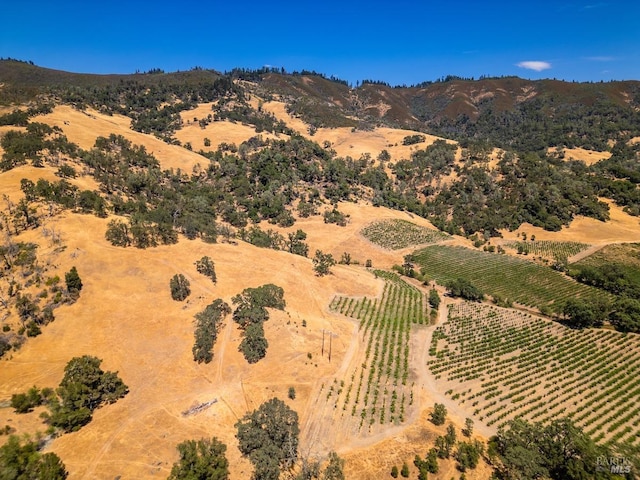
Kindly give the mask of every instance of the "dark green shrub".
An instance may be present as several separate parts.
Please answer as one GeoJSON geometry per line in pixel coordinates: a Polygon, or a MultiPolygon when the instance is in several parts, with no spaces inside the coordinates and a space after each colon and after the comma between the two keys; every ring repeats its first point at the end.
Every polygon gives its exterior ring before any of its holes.
{"type": "Polygon", "coordinates": [[[190,283],[183,274],[176,274],[171,278],[170,283],[170,287],[172,299],[178,301],[183,301],[189,296],[191,292],[190,287],[190,283]]]}
{"type": "Polygon", "coordinates": [[[177,449],[179,453],[179,459],[173,466],[168,480],[194,480],[198,479],[215,480],[227,480],[229,475],[228,462],[225,454],[227,446],[214,437],[213,439],[187,440],[177,445],[177,449]]]}

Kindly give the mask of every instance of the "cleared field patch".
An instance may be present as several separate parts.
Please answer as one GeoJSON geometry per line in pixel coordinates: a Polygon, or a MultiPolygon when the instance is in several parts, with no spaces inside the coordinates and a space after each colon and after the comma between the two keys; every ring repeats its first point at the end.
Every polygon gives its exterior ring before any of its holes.
{"type": "Polygon", "coordinates": [[[607,296],[606,294],[594,288],[579,283],[550,268],[511,256],[480,252],[462,247],[435,245],[414,252],[414,261],[426,270],[426,274],[441,284],[460,278],[467,279],[485,293],[493,296],[497,295],[515,302],[532,307],[545,308],[560,306],[569,298],[590,298],[607,296]]]}
{"type": "Polygon", "coordinates": [[[448,234],[429,228],[420,226],[406,220],[398,219],[388,219],[374,222],[364,227],[361,231],[362,235],[375,244],[387,249],[394,250],[402,249],[414,245],[419,245],[433,243],[451,238],[448,234]]]}
{"type": "Polygon", "coordinates": [[[516,250],[518,253],[536,255],[544,258],[561,262],[566,262],[568,258],[573,256],[589,248],[589,244],[578,242],[540,240],[542,241],[514,241],[504,243],[504,246],[516,250]]]}
{"type": "Polygon", "coordinates": [[[480,304],[465,302],[451,306],[447,321],[434,331],[430,347],[428,368],[444,391],[487,425],[499,426],[516,417],[545,422],[561,416],[569,416],[598,442],[640,444],[640,406],[636,403],[640,390],[640,336],[605,330],[572,330],[558,324],[526,313],[480,304]]]}
{"type": "Polygon", "coordinates": [[[351,415],[358,424],[358,429],[374,424],[399,423],[404,421],[407,407],[413,404],[413,395],[409,381],[409,343],[412,324],[428,324],[428,305],[424,294],[416,288],[408,284],[392,273],[376,271],[376,275],[385,279],[383,294],[378,298],[359,298],[335,296],[330,305],[331,310],[360,321],[359,325],[361,341],[366,344],[365,359],[362,364],[353,371],[347,373],[344,379],[334,379],[333,383],[327,387],[326,398],[328,402],[334,402],[334,409],[342,408],[344,414],[351,415]]]}

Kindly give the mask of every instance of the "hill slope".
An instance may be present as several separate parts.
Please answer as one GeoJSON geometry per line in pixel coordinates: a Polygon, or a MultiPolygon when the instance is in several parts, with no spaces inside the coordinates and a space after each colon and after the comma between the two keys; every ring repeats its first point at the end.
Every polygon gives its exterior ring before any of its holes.
{"type": "MultiPolygon", "coordinates": [[[[93,421],[78,431],[53,438],[45,448],[59,454],[72,478],[165,478],[177,456],[175,445],[184,440],[216,435],[227,444],[232,478],[247,479],[252,467],[238,451],[234,423],[273,395],[285,400],[300,416],[302,455],[321,460],[333,449],[347,460],[347,478],[382,478],[397,466],[427,452],[446,428],[427,421],[435,402],[444,403],[458,432],[466,417],[474,417],[477,439],[496,433],[466,405],[449,397],[426,365],[436,326],[415,321],[429,319],[444,325],[449,309],[468,305],[444,295],[444,286],[435,285],[443,301],[438,314],[425,302],[434,281],[413,270],[414,279],[385,271],[420,269],[411,256],[422,240],[376,243],[378,236],[362,235],[367,225],[414,225],[406,231],[433,231],[436,223],[455,235],[428,235],[429,241],[473,249],[479,258],[503,258],[477,251],[505,243],[527,237],[598,244],[640,238],[640,223],[633,213],[637,148],[619,143],[591,166],[550,155],[498,150],[484,140],[455,142],[422,133],[423,128],[444,128],[459,115],[469,116],[459,128],[480,128],[489,108],[528,118],[534,98],[548,98],[567,88],[565,103],[584,106],[592,93],[621,115],[634,105],[633,84],[574,85],[513,79],[453,80],[405,89],[370,83],[354,89],[335,79],[270,72],[223,76],[206,71],[100,78],[39,70],[35,65],[0,63],[0,81],[9,92],[18,82],[45,96],[33,103],[53,102],[47,112],[31,112],[27,121],[0,127],[2,213],[0,297],[1,338],[24,345],[7,351],[0,361],[0,425],[10,425],[19,434],[43,431],[42,409],[20,416],[7,407],[10,396],[32,387],[56,387],[71,357],[90,353],[103,359],[103,369],[117,371],[131,391],[122,399],[95,412],[93,421]],[[230,316],[221,329],[209,365],[193,361],[194,316],[218,297],[229,303],[242,289],[272,283],[284,288],[285,311],[273,310],[264,326],[268,347],[265,358],[250,365],[238,350],[243,334],[230,316]],[[85,287],[75,303],[65,300],[53,309],[55,320],[41,325],[42,334],[28,338],[24,327],[55,299],[65,275],[75,265],[85,287]],[[394,385],[390,373],[374,375],[371,327],[375,329],[381,357],[391,365],[405,357],[406,385],[394,385]],[[184,303],[171,300],[168,280],[179,272],[191,282],[191,294],[184,303]],[[318,249],[341,261],[328,276],[316,276],[311,258],[318,249]],[[215,261],[217,284],[198,273],[194,263],[205,255],[215,261]],[[372,404],[355,406],[359,371],[364,392],[368,380],[372,404]],[[309,256],[290,253],[297,230],[303,230],[309,256]],[[393,320],[402,316],[402,326],[362,326],[362,318],[393,320]],[[118,224],[130,242],[106,233],[118,224]],[[197,415],[185,414],[190,408],[212,402],[197,415]],[[26,300],[38,308],[28,313],[17,306],[26,300]],[[617,205],[599,196],[615,193],[617,205]],[[402,422],[392,400],[404,408],[402,422]],[[332,310],[335,299],[347,308],[332,310]]],[[[457,475],[454,459],[440,460],[440,479],[457,475]]],[[[488,478],[490,467],[483,463],[466,478],[488,478]]],[[[615,141],[630,133],[604,129],[602,135],[615,141]]],[[[594,102],[594,115],[605,115],[594,102]]],[[[404,235],[399,228],[384,235],[404,235]]]]}
{"type": "Polygon", "coordinates": [[[343,81],[311,72],[288,74],[273,70],[235,70],[224,76],[212,70],[195,69],[187,72],[110,75],[75,74],[42,68],[22,62],[2,60],[0,64],[0,81],[3,85],[3,103],[25,99],[28,94],[54,90],[68,96],[88,96],[95,106],[104,106],[105,94],[96,94],[95,88],[114,91],[126,85],[137,85],[144,88],[164,88],[168,86],[189,85],[193,88],[222,78],[243,79],[250,91],[250,84],[259,85],[259,91],[284,99],[290,110],[314,127],[350,127],[370,128],[373,124],[421,130],[450,138],[487,140],[498,146],[520,150],[539,150],[549,146],[581,147],[593,150],[605,150],[610,140],[629,139],[640,135],[640,81],[617,81],[605,83],[573,83],[554,80],[533,81],[510,77],[473,80],[448,77],[442,80],[409,87],[392,87],[381,82],[365,82],[355,89],[343,81]]]}

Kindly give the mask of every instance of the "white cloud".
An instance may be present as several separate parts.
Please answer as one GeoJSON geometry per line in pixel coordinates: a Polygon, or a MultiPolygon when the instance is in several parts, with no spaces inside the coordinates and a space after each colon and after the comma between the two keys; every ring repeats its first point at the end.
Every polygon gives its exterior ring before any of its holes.
{"type": "Polygon", "coordinates": [[[608,56],[593,56],[591,57],[586,57],[586,60],[592,61],[603,62],[607,62],[614,61],[616,57],[608,56]]]}
{"type": "Polygon", "coordinates": [[[539,72],[551,68],[551,64],[549,62],[539,61],[524,61],[517,64],[518,67],[533,70],[539,72]]]}

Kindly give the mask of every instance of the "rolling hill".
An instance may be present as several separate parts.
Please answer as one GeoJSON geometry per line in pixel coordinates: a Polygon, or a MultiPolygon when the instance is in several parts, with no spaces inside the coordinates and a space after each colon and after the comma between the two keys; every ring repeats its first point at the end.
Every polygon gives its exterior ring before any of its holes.
{"type": "MultiPolygon", "coordinates": [[[[499,431],[492,411],[517,411],[506,391],[511,366],[532,363],[518,341],[534,327],[554,349],[563,369],[544,365],[544,389],[527,376],[526,401],[537,401],[538,390],[568,398],[576,382],[563,377],[560,391],[551,385],[555,377],[573,374],[574,363],[589,366],[588,393],[607,392],[595,405],[616,404],[626,420],[584,418],[603,448],[620,448],[620,455],[638,462],[638,413],[628,405],[631,391],[617,394],[605,385],[610,378],[635,388],[637,335],[593,328],[569,330],[558,291],[606,301],[617,296],[578,284],[563,271],[570,255],[518,254],[514,245],[524,241],[531,253],[580,243],[581,257],[606,245],[639,239],[637,164],[639,147],[629,140],[640,135],[638,82],[586,84],[506,78],[473,80],[450,78],[413,87],[392,87],[376,81],[356,86],[311,72],[194,70],[187,72],[97,76],[47,70],[28,63],[2,60],[0,64],[0,182],[1,200],[0,347],[0,427],[19,435],[43,432],[43,448],[60,456],[72,478],[166,478],[178,456],[176,445],[185,440],[216,436],[227,445],[231,478],[248,479],[254,467],[238,448],[236,421],[274,396],[281,399],[300,415],[300,459],[324,462],[333,450],[344,459],[346,479],[384,478],[405,462],[415,478],[414,456],[424,457],[452,425],[461,441],[466,417],[475,421],[472,439],[485,442],[499,431]],[[12,396],[35,386],[56,389],[69,359],[83,355],[99,356],[105,370],[116,371],[130,390],[124,397],[95,411],[91,422],[72,433],[53,432],[40,417],[45,405],[21,415],[10,408],[12,396]],[[272,284],[283,288],[285,310],[271,309],[263,327],[267,346],[264,358],[250,364],[240,348],[248,335],[231,314],[219,325],[211,363],[196,363],[193,356],[195,317],[217,298],[236,308],[245,289],[272,284]],[[483,366],[482,346],[466,340],[469,324],[491,340],[503,393],[498,399],[483,391],[478,409],[466,398],[480,393],[489,378],[454,377],[461,365],[483,366]],[[492,294],[484,303],[503,303],[505,294],[517,299],[516,309],[481,305],[447,295],[447,282],[456,277],[469,277],[492,294]],[[190,294],[183,303],[171,299],[170,279],[180,273],[190,282],[190,294]],[[65,287],[65,275],[75,266],[84,286],[77,297],[65,287]],[[527,293],[527,274],[530,282],[554,281],[542,300],[527,293]],[[195,263],[206,256],[215,263],[216,283],[198,272],[195,263]],[[329,275],[317,274],[318,251],[337,260],[329,275]],[[615,353],[620,365],[607,366],[605,346],[620,341],[627,347],[615,353]],[[447,406],[447,424],[437,426],[429,419],[436,403],[447,406]],[[584,347],[595,337],[584,359],[564,354],[584,347]],[[518,283],[501,279],[500,268],[518,276],[518,283]],[[442,299],[438,309],[429,304],[432,290],[442,299]],[[437,367],[452,377],[439,379],[437,367]]],[[[460,474],[454,456],[438,460],[439,472],[429,477],[447,479],[460,474]]],[[[495,466],[484,460],[464,473],[468,479],[487,479],[495,466]]]]}

